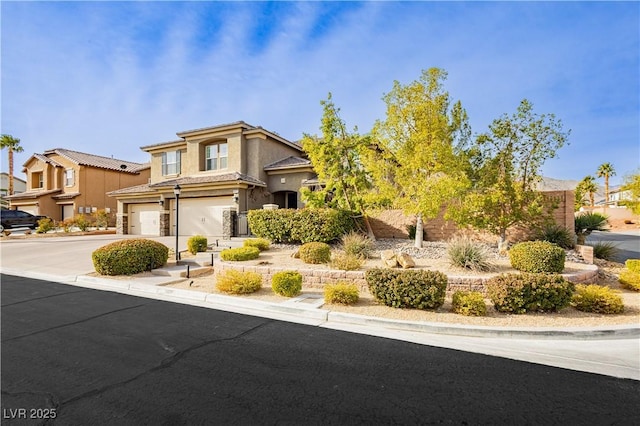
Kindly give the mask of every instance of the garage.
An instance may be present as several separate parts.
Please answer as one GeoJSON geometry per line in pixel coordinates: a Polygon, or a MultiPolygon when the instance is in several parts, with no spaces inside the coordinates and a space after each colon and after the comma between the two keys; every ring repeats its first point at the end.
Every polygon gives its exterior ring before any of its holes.
{"type": "Polygon", "coordinates": [[[13,205],[12,208],[13,209],[21,210],[29,213],[33,215],[39,215],[39,209],[37,205],[13,205]]]}
{"type": "MultiPolygon", "coordinates": [[[[188,198],[179,200],[179,231],[180,235],[189,236],[197,235],[210,236],[223,236],[223,210],[234,207],[229,202],[229,197],[207,197],[205,198],[188,198]]],[[[175,224],[175,203],[173,203],[171,224],[175,224]]],[[[172,229],[172,234],[175,235],[175,229],[172,229]]]]}
{"type": "Polygon", "coordinates": [[[63,220],[67,219],[75,217],[74,216],[74,205],[72,204],[68,204],[66,205],[62,205],[62,218],[63,220]]]}
{"type": "Polygon", "coordinates": [[[160,235],[160,206],[156,203],[148,203],[144,204],[129,204],[129,234],[134,235],[143,235],[156,236],[160,235]]]}

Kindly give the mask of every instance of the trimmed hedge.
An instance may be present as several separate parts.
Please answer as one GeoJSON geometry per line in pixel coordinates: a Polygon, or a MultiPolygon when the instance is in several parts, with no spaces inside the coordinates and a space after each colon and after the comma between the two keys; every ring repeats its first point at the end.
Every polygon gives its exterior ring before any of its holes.
{"type": "Polygon", "coordinates": [[[257,259],[259,257],[260,251],[258,248],[252,247],[241,247],[237,248],[234,248],[222,250],[220,253],[220,259],[227,261],[244,261],[257,259]]]}
{"type": "Polygon", "coordinates": [[[366,271],[365,276],[370,292],[377,301],[387,306],[399,308],[436,309],[444,303],[447,284],[447,278],[445,274],[437,271],[420,270],[404,271],[389,269],[375,268],[366,271]]]}
{"type": "Polygon", "coordinates": [[[324,303],[350,305],[355,304],[359,299],[359,292],[357,286],[348,282],[341,281],[335,284],[327,284],[324,289],[324,303]]]}
{"type": "Polygon", "coordinates": [[[627,259],[625,262],[625,267],[631,271],[635,272],[640,273],[640,259],[627,259]]]}
{"type": "Polygon", "coordinates": [[[577,285],[576,290],[571,300],[571,304],[575,309],[586,312],[605,314],[618,314],[624,311],[623,299],[610,288],[606,286],[592,285],[577,285]]]}
{"type": "Polygon", "coordinates": [[[262,275],[255,272],[242,272],[234,270],[227,270],[218,276],[216,282],[216,288],[220,291],[231,294],[246,294],[258,291],[262,286],[262,275]]]}
{"type": "Polygon", "coordinates": [[[486,284],[487,294],[493,303],[497,311],[520,314],[528,312],[552,312],[569,306],[575,288],[574,284],[564,279],[561,275],[555,274],[531,273],[522,273],[520,274],[503,274],[489,279],[486,284]]]}
{"type": "Polygon", "coordinates": [[[625,268],[620,272],[619,277],[619,282],[626,288],[636,291],[640,291],[640,272],[636,272],[632,270],[625,268]]]}
{"type": "Polygon", "coordinates": [[[485,316],[487,311],[483,296],[480,292],[472,291],[457,291],[453,293],[452,300],[452,311],[455,313],[467,316],[485,316]]]}
{"type": "Polygon", "coordinates": [[[261,252],[264,251],[269,250],[270,246],[270,241],[266,239],[262,238],[252,238],[244,240],[243,245],[245,247],[253,247],[258,248],[261,252]]]}
{"type": "Polygon", "coordinates": [[[326,263],[330,262],[331,258],[331,250],[329,245],[325,243],[319,242],[311,242],[303,244],[299,249],[298,252],[300,259],[304,262],[308,264],[317,264],[326,263]]]}
{"type": "Polygon", "coordinates": [[[272,288],[275,293],[283,296],[290,297],[296,296],[301,292],[302,286],[302,275],[296,271],[282,271],[274,274],[272,278],[272,288]]]}
{"type": "Polygon", "coordinates": [[[187,246],[188,250],[191,254],[195,254],[199,252],[206,252],[207,248],[208,241],[206,237],[200,235],[196,235],[191,237],[187,240],[187,246]]]}
{"type": "Polygon", "coordinates": [[[168,257],[168,248],[164,245],[156,241],[147,239],[127,239],[114,242],[101,247],[95,250],[92,254],[93,263],[96,271],[103,275],[130,275],[158,268],[166,264],[168,257]]]}
{"type": "Polygon", "coordinates": [[[519,271],[531,273],[563,273],[566,254],[564,249],[555,244],[545,241],[529,241],[516,244],[508,251],[509,255],[511,266],[519,271]]]}
{"type": "Polygon", "coordinates": [[[355,222],[351,212],[343,210],[306,208],[301,210],[288,209],[266,210],[250,210],[247,214],[248,222],[252,233],[257,236],[278,243],[332,242],[337,240],[342,236],[355,228],[355,222]]]}

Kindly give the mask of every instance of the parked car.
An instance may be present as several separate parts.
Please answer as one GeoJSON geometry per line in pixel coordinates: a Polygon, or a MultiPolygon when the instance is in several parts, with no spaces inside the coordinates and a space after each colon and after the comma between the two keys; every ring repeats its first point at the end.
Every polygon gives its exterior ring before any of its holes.
{"type": "Polygon", "coordinates": [[[48,217],[46,216],[34,215],[25,211],[2,209],[0,212],[0,232],[4,231],[4,229],[26,227],[32,229],[38,228],[38,221],[48,217]]]}

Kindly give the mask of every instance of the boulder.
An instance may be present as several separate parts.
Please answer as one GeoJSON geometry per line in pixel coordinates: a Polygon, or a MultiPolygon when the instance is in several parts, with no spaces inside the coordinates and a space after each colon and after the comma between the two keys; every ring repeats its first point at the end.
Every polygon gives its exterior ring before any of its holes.
{"type": "Polygon", "coordinates": [[[415,262],[409,254],[405,253],[399,253],[396,257],[397,262],[401,265],[403,269],[411,268],[415,267],[415,262]]]}
{"type": "Polygon", "coordinates": [[[383,250],[381,253],[381,258],[383,262],[384,265],[391,268],[395,267],[399,264],[398,263],[395,253],[391,250],[383,250]]]}

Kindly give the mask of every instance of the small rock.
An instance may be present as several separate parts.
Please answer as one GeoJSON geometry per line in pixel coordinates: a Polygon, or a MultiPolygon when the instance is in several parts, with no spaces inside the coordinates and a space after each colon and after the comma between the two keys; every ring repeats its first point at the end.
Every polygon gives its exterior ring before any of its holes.
{"type": "Polygon", "coordinates": [[[299,254],[299,250],[297,249],[292,252],[291,257],[294,258],[298,259],[300,257],[299,254]]]}
{"type": "Polygon", "coordinates": [[[390,259],[386,259],[383,261],[386,267],[393,268],[398,266],[398,262],[395,256],[394,257],[390,259]]]}
{"type": "Polygon", "coordinates": [[[401,265],[403,269],[411,268],[415,267],[415,261],[413,260],[411,256],[406,253],[401,253],[396,256],[396,258],[397,262],[401,265]]]}

